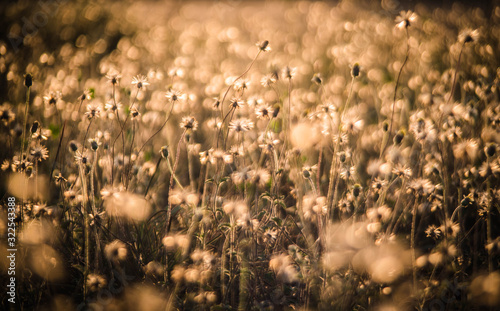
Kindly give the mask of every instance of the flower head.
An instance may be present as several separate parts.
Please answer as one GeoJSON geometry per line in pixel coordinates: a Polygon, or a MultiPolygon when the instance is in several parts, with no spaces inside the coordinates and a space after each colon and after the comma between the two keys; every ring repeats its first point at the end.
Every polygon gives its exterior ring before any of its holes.
{"type": "Polygon", "coordinates": [[[180,127],[185,129],[188,130],[196,131],[198,127],[198,122],[194,117],[190,116],[185,116],[187,117],[183,117],[181,123],[180,122],[180,127]]]}
{"type": "Polygon", "coordinates": [[[173,89],[171,89],[167,91],[165,95],[166,98],[173,103],[174,103],[181,99],[182,97],[182,93],[173,89]]]}
{"type": "Polygon", "coordinates": [[[475,42],[478,40],[479,36],[479,32],[477,29],[473,30],[469,28],[466,28],[460,32],[458,37],[459,41],[459,42],[464,43],[475,42]]]}
{"type": "Polygon", "coordinates": [[[114,85],[118,85],[120,80],[121,76],[117,70],[113,69],[111,69],[106,76],[106,77],[111,84],[114,85]]]}
{"type": "Polygon", "coordinates": [[[397,27],[401,29],[411,26],[411,23],[415,22],[417,19],[417,15],[413,12],[410,10],[408,11],[401,11],[399,16],[397,18],[396,16],[395,22],[397,23],[397,27]]]}
{"type": "Polygon", "coordinates": [[[267,40],[265,40],[256,44],[261,51],[266,52],[271,50],[270,46],[269,45],[269,41],[267,40]]]}
{"type": "Polygon", "coordinates": [[[245,132],[251,130],[254,126],[253,122],[247,119],[240,119],[230,122],[229,127],[229,129],[233,130],[237,132],[245,132]]]}
{"type": "Polygon", "coordinates": [[[56,105],[58,100],[61,98],[61,92],[57,91],[50,91],[48,94],[43,97],[45,103],[51,105],[56,105]]]}
{"type": "Polygon", "coordinates": [[[101,107],[98,105],[94,104],[90,104],[88,105],[87,106],[87,111],[85,114],[89,120],[100,117],[101,107]]]}
{"type": "Polygon", "coordinates": [[[42,162],[40,161],[45,160],[49,157],[48,153],[49,155],[48,149],[41,145],[36,145],[31,151],[31,155],[33,156],[33,160],[36,162],[42,162]]]}
{"type": "Polygon", "coordinates": [[[146,76],[142,75],[138,75],[134,77],[133,78],[131,83],[134,85],[139,89],[145,88],[146,86],[150,85],[146,76]]]}

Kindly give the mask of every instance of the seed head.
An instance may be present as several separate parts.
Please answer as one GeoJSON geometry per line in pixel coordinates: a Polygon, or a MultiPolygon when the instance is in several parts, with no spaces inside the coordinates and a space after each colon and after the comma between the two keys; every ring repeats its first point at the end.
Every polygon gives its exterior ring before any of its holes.
{"type": "Polygon", "coordinates": [[[352,67],[351,73],[352,77],[358,77],[360,73],[360,67],[359,63],[355,63],[352,67]]]}
{"type": "Polygon", "coordinates": [[[311,81],[319,85],[323,84],[322,83],[322,77],[321,79],[320,74],[315,74],[312,79],[311,81]]]}
{"type": "Polygon", "coordinates": [[[261,51],[266,52],[271,50],[270,46],[269,45],[269,41],[267,40],[265,40],[261,42],[257,44],[257,45],[261,51]]]}
{"type": "Polygon", "coordinates": [[[185,116],[187,117],[183,117],[181,122],[180,125],[181,128],[190,129],[188,130],[196,131],[198,126],[198,122],[194,117],[190,116],[185,116]]]}
{"type": "Polygon", "coordinates": [[[477,29],[473,30],[469,28],[467,28],[460,32],[459,37],[458,35],[459,42],[463,43],[476,42],[479,38],[479,32],[477,29]]]}
{"type": "Polygon", "coordinates": [[[409,10],[410,11],[401,11],[399,16],[395,19],[396,24],[397,22],[397,27],[401,29],[406,28],[407,28],[412,25],[410,24],[417,20],[417,15],[413,12],[409,10]]]}
{"type": "Polygon", "coordinates": [[[492,157],[495,155],[496,151],[496,145],[493,143],[488,144],[485,148],[485,152],[487,156],[491,158],[492,157]]]}
{"type": "Polygon", "coordinates": [[[29,73],[25,75],[25,79],[24,82],[25,86],[29,88],[30,87],[32,86],[33,78],[31,74],[29,73]]]}
{"type": "Polygon", "coordinates": [[[32,134],[36,133],[39,127],[39,123],[38,121],[34,121],[32,126],[31,128],[31,132],[32,134]]]}
{"type": "Polygon", "coordinates": [[[163,158],[167,159],[165,158],[168,158],[169,153],[168,148],[168,146],[164,145],[166,146],[162,146],[160,150],[160,154],[163,158]]]}

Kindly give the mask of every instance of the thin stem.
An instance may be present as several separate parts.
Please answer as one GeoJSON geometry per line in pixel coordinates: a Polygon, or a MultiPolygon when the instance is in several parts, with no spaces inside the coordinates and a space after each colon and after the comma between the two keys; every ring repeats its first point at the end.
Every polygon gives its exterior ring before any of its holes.
{"type": "Polygon", "coordinates": [[[337,168],[337,158],[336,154],[339,150],[342,131],[342,120],[349,106],[350,101],[353,91],[354,75],[351,80],[350,91],[343,110],[341,115],[338,121],[337,140],[333,153],[331,167],[330,172],[330,176],[329,187],[327,197],[327,205],[330,210],[329,215],[331,211],[336,204],[337,198],[338,180],[336,180],[335,195],[334,192],[334,178],[335,172],[337,168]],[[332,199],[335,199],[334,202],[332,202],[332,199]]]}
{"type": "Polygon", "coordinates": [[[20,158],[21,162],[23,159],[23,157],[25,145],[24,145],[26,138],[26,131],[29,108],[30,92],[31,87],[28,87],[26,96],[25,109],[25,117],[23,129],[23,139],[21,143],[21,147],[20,158]]]}
{"type": "MultiPolygon", "coordinates": [[[[220,103],[220,117],[223,118],[224,114],[223,110],[224,108],[224,102],[231,88],[236,82],[247,74],[252,67],[255,62],[262,51],[260,48],[258,52],[250,64],[247,68],[241,75],[234,79],[232,83],[230,84],[226,90],[220,103]]],[[[216,138],[217,142],[217,148],[219,145],[219,138],[222,132],[222,136],[224,137],[224,131],[226,127],[224,122],[223,120],[220,129],[218,129],[216,138]]],[[[226,119],[227,115],[224,117],[224,121],[226,119]]]]}
{"type": "Polygon", "coordinates": [[[139,155],[142,150],[143,150],[147,143],[159,133],[161,132],[161,131],[167,123],[171,116],[172,112],[175,102],[174,100],[172,103],[172,105],[168,115],[166,119],[160,128],[150,137],[149,137],[139,150],[138,153],[139,155]]]}
{"type": "Polygon", "coordinates": [[[155,177],[156,173],[157,172],[162,159],[161,155],[156,165],[155,170],[150,179],[144,195],[144,197],[146,197],[150,188],[151,185],[154,177],[155,177]]]}
{"type": "MultiPolygon", "coordinates": [[[[174,183],[174,178],[175,172],[177,168],[180,156],[180,152],[181,144],[185,136],[187,130],[185,128],[178,143],[177,147],[176,156],[170,179],[168,195],[170,196],[173,189],[174,183]]],[[[168,235],[170,228],[171,215],[172,207],[172,203],[169,197],[168,201],[167,220],[166,228],[166,232],[168,235]]]]}
{"type": "MultiPolygon", "coordinates": [[[[405,27],[406,30],[407,40],[406,52],[404,61],[399,71],[398,76],[396,82],[394,93],[392,110],[391,117],[390,127],[388,133],[392,133],[394,115],[396,99],[397,95],[397,90],[403,69],[407,62],[409,57],[409,34],[408,27],[405,27]]],[[[381,151],[381,155],[382,154],[384,150],[386,146],[384,146],[381,151]]]]}

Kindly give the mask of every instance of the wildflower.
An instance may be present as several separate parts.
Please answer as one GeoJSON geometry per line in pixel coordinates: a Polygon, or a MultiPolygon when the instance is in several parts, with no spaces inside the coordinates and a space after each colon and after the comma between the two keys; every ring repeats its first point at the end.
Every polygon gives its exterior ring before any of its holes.
{"type": "Polygon", "coordinates": [[[229,201],[224,204],[222,208],[223,208],[224,212],[229,215],[234,215],[239,218],[243,214],[247,213],[248,208],[246,203],[243,201],[229,201]]]}
{"type": "Polygon", "coordinates": [[[440,238],[442,232],[440,228],[439,228],[434,225],[430,225],[425,231],[427,237],[429,237],[435,240],[439,239],[439,236],[440,238]]]}
{"type": "Polygon", "coordinates": [[[89,274],[86,281],[87,287],[90,292],[96,292],[104,288],[107,284],[107,282],[105,278],[100,275],[94,274],[89,274]]]}
{"type": "Polygon", "coordinates": [[[230,107],[234,109],[238,108],[243,106],[244,102],[244,101],[239,98],[235,98],[231,99],[230,103],[230,107]]]}
{"type": "Polygon", "coordinates": [[[480,176],[485,177],[485,178],[491,176],[491,175],[500,173],[500,167],[498,164],[498,163],[490,161],[487,161],[483,162],[479,169],[479,172],[480,176]]]}
{"type": "Polygon", "coordinates": [[[169,89],[166,93],[165,96],[170,102],[174,103],[178,101],[183,97],[182,93],[173,89],[169,89]]]}
{"type": "Polygon", "coordinates": [[[104,252],[107,259],[113,262],[117,262],[125,260],[127,256],[127,249],[125,244],[119,240],[116,240],[105,246],[104,252]]]}
{"type": "Polygon", "coordinates": [[[162,146],[160,150],[160,155],[163,157],[161,158],[167,159],[169,154],[168,147],[169,146],[162,146]]]}
{"type": "Polygon", "coordinates": [[[250,81],[242,79],[235,82],[233,87],[236,92],[244,92],[244,90],[248,89],[249,85],[250,85],[250,81]]]}
{"type": "Polygon", "coordinates": [[[352,193],[355,198],[359,197],[359,196],[361,193],[362,189],[361,185],[357,184],[356,184],[353,186],[352,193]]]}
{"type": "Polygon", "coordinates": [[[270,46],[269,45],[269,41],[267,40],[265,40],[261,42],[256,44],[260,50],[261,51],[266,52],[271,50],[270,46]]]}
{"type": "Polygon", "coordinates": [[[259,106],[255,108],[255,113],[257,117],[257,118],[264,119],[269,119],[271,114],[271,107],[267,105],[259,105],[259,106]]]}
{"type": "Polygon", "coordinates": [[[409,168],[398,163],[393,169],[392,172],[394,174],[401,178],[410,178],[412,175],[412,170],[409,168]]]}
{"type": "Polygon", "coordinates": [[[351,76],[354,77],[354,78],[359,76],[360,72],[360,67],[359,63],[355,63],[352,67],[351,72],[351,76]]]}
{"type": "Polygon", "coordinates": [[[479,32],[477,29],[473,30],[469,28],[462,30],[459,34],[458,38],[459,42],[463,43],[463,44],[471,42],[475,42],[478,40],[479,36],[479,32]]]}
{"type": "Polygon", "coordinates": [[[240,119],[230,122],[229,127],[229,129],[233,130],[237,132],[246,132],[252,129],[254,126],[253,122],[252,122],[248,119],[240,119]]]}
{"type": "Polygon", "coordinates": [[[12,110],[11,104],[5,103],[0,106],[0,120],[5,126],[9,126],[14,120],[15,118],[15,114],[12,110]]]}
{"type": "Polygon", "coordinates": [[[215,101],[213,102],[212,106],[214,109],[218,109],[220,105],[220,99],[216,97],[212,99],[215,101]]]}
{"type": "Polygon", "coordinates": [[[371,220],[372,221],[386,221],[390,220],[391,215],[392,211],[390,208],[385,205],[380,206],[375,208],[371,208],[366,211],[367,218],[371,220]]]}
{"type": "Polygon", "coordinates": [[[276,255],[272,257],[269,263],[269,268],[275,272],[278,279],[285,283],[292,283],[298,281],[298,274],[296,268],[292,265],[292,261],[289,255],[280,254],[282,255],[276,255]]]}
{"type": "Polygon", "coordinates": [[[277,144],[279,144],[280,141],[276,139],[275,140],[269,139],[267,139],[265,143],[261,144],[259,144],[259,147],[265,152],[272,152],[277,144]]]}
{"type": "Polygon", "coordinates": [[[147,264],[147,265],[143,267],[143,269],[146,275],[155,276],[160,276],[162,275],[164,271],[164,267],[159,263],[156,261],[152,261],[147,264]]]}
{"type": "Polygon", "coordinates": [[[90,144],[91,150],[96,151],[97,151],[97,150],[102,143],[100,141],[98,137],[94,138],[87,139],[90,144]]]}
{"type": "Polygon", "coordinates": [[[296,68],[292,68],[288,66],[287,66],[283,69],[283,73],[282,74],[285,79],[292,80],[296,73],[296,68]]]}
{"type": "Polygon", "coordinates": [[[82,152],[78,150],[75,154],[75,160],[80,163],[85,164],[88,162],[89,158],[86,151],[82,152]]]}
{"type": "Polygon", "coordinates": [[[376,177],[371,185],[371,188],[376,192],[374,193],[379,193],[386,187],[387,183],[387,181],[379,178],[377,176],[377,179],[376,177]]]}
{"type": "Polygon", "coordinates": [[[33,156],[33,160],[36,162],[41,162],[42,160],[46,160],[48,157],[48,149],[43,146],[39,144],[38,143],[31,151],[31,155],[33,156]]]}
{"type": "Polygon", "coordinates": [[[76,152],[78,149],[78,145],[76,141],[73,140],[69,142],[69,148],[71,152],[76,152]]]}
{"type": "Polygon", "coordinates": [[[24,82],[25,86],[29,88],[31,87],[33,82],[33,78],[32,74],[28,73],[25,75],[25,79],[24,82]]]}
{"type": "Polygon", "coordinates": [[[345,167],[345,166],[341,168],[340,177],[341,178],[345,180],[347,180],[354,177],[356,173],[356,167],[353,166],[349,167],[345,167]]]}
{"type": "Polygon", "coordinates": [[[269,87],[275,84],[277,80],[275,76],[274,75],[268,74],[269,75],[265,75],[261,80],[261,85],[264,87],[269,87]]]}
{"type": "Polygon", "coordinates": [[[3,171],[5,171],[11,167],[11,164],[9,160],[7,159],[6,159],[2,162],[1,169],[3,171]]]}
{"type": "Polygon", "coordinates": [[[200,159],[200,163],[203,165],[209,162],[213,164],[215,159],[211,156],[211,151],[209,150],[207,150],[199,153],[200,159]]]}
{"type": "Polygon", "coordinates": [[[52,91],[51,90],[48,94],[43,97],[45,103],[51,105],[56,105],[58,100],[61,98],[61,92],[57,91],[56,92],[52,91]]]}
{"type": "Polygon", "coordinates": [[[134,120],[138,119],[141,115],[141,114],[136,107],[132,107],[130,111],[131,119],[134,120]]]}
{"type": "Polygon", "coordinates": [[[99,118],[100,116],[101,109],[98,105],[94,104],[91,104],[87,105],[87,111],[85,114],[89,120],[91,120],[95,118],[99,118]]]}
{"type": "Polygon", "coordinates": [[[352,205],[353,207],[352,201],[347,198],[341,198],[343,199],[339,200],[338,207],[340,211],[344,214],[350,213],[352,210],[352,205]]]}
{"type": "Polygon", "coordinates": [[[433,141],[436,137],[436,130],[434,124],[430,120],[419,117],[421,113],[416,113],[410,117],[410,131],[418,141],[425,141],[423,140],[433,141]]]}
{"type": "Polygon", "coordinates": [[[114,85],[118,85],[120,80],[121,76],[116,69],[111,69],[106,76],[106,77],[111,84],[114,85]]]}
{"type": "Polygon", "coordinates": [[[413,192],[416,196],[426,196],[430,194],[434,189],[434,187],[431,181],[427,179],[419,178],[415,179],[414,179],[409,182],[408,187],[409,191],[413,192]]]}
{"type": "Polygon", "coordinates": [[[183,282],[186,269],[183,267],[179,265],[175,265],[171,273],[171,278],[174,282],[178,283],[183,282]]]}
{"type": "Polygon", "coordinates": [[[271,178],[271,174],[266,170],[262,168],[257,168],[259,169],[253,170],[249,172],[252,177],[252,178],[255,183],[256,184],[261,187],[265,187],[271,178]]]}
{"type": "Polygon", "coordinates": [[[117,102],[113,99],[111,99],[107,101],[104,108],[108,111],[115,112],[121,109],[122,105],[120,102],[117,102]]]}
{"type": "Polygon", "coordinates": [[[29,161],[25,158],[22,159],[24,160],[18,160],[16,157],[13,161],[12,166],[12,170],[15,172],[27,172],[30,167],[32,167],[33,163],[29,161]]]}
{"type": "Polygon", "coordinates": [[[189,238],[185,235],[176,235],[174,236],[167,236],[162,239],[162,242],[164,246],[167,251],[173,251],[178,248],[182,250],[187,248],[189,245],[189,238]]]}
{"type": "Polygon", "coordinates": [[[145,88],[146,86],[150,85],[146,76],[142,75],[138,75],[134,77],[133,78],[131,83],[134,85],[139,89],[145,88]]]}
{"type": "Polygon", "coordinates": [[[407,11],[401,11],[399,16],[397,18],[396,16],[395,22],[397,23],[397,27],[401,29],[406,28],[407,28],[412,25],[410,24],[417,20],[417,15],[413,12],[411,10],[407,11]]]}
{"type": "Polygon", "coordinates": [[[496,152],[497,147],[496,144],[492,143],[489,143],[489,144],[485,146],[484,151],[486,155],[490,158],[494,156],[496,152]]]}
{"type": "Polygon", "coordinates": [[[94,92],[90,89],[85,89],[82,94],[77,98],[81,101],[87,100],[91,100],[93,97],[94,92]]]}
{"type": "Polygon", "coordinates": [[[128,220],[137,221],[142,221],[148,218],[152,210],[151,205],[143,197],[136,194],[125,191],[114,191],[112,188],[110,191],[112,195],[106,196],[104,203],[104,208],[105,206],[108,215],[115,217],[120,217],[128,220]]]}
{"type": "Polygon", "coordinates": [[[56,185],[60,185],[66,183],[67,181],[67,180],[60,172],[56,174],[55,174],[54,178],[56,185]]]}
{"type": "Polygon", "coordinates": [[[447,225],[443,224],[439,227],[439,230],[445,234],[445,236],[456,237],[457,235],[460,231],[460,226],[457,222],[453,222],[449,219],[444,220],[446,224],[447,225]]]}
{"type": "Polygon", "coordinates": [[[401,130],[397,132],[393,139],[395,145],[400,145],[403,140],[403,139],[405,136],[405,131],[403,130],[401,130]]]}
{"type": "Polygon", "coordinates": [[[240,171],[233,172],[231,175],[231,178],[235,185],[240,185],[247,182],[247,181],[251,179],[251,175],[249,174],[248,169],[245,168],[240,171]]]}
{"type": "Polygon", "coordinates": [[[183,117],[181,123],[180,122],[180,127],[185,129],[188,130],[196,131],[198,127],[198,122],[194,117],[190,116],[185,116],[187,117],[183,117]]]}
{"type": "Polygon", "coordinates": [[[322,83],[322,79],[320,75],[321,74],[314,74],[314,75],[311,81],[317,84],[317,85],[321,85],[322,83]]]}

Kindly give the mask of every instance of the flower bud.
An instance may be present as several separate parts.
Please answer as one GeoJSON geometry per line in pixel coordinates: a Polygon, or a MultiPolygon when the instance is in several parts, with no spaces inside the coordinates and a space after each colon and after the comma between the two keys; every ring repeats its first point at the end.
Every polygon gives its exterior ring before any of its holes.
{"type": "Polygon", "coordinates": [[[168,148],[168,146],[164,146],[163,147],[162,146],[160,150],[160,154],[163,158],[167,159],[165,158],[168,158],[169,153],[168,148]]]}
{"type": "Polygon", "coordinates": [[[357,63],[355,63],[352,68],[351,73],[352,77],[358,77],[360,73],[360,65],[357,63]]]}
{"type": "Polygon", "coordinates": [[[36,133],[39,127],[39,123],[38,121],[34,121],[32,126],[31,128],[31,132],[32,134],[36,133]]]}
{"type": "Polygon", "coordinates": [[[25,79],[24,83],[27,88],[28,86],[28,88],[32,86],[32,82],[33,78],[31,74],[30,75],[29,73],[25,75],[25,79]]]}

